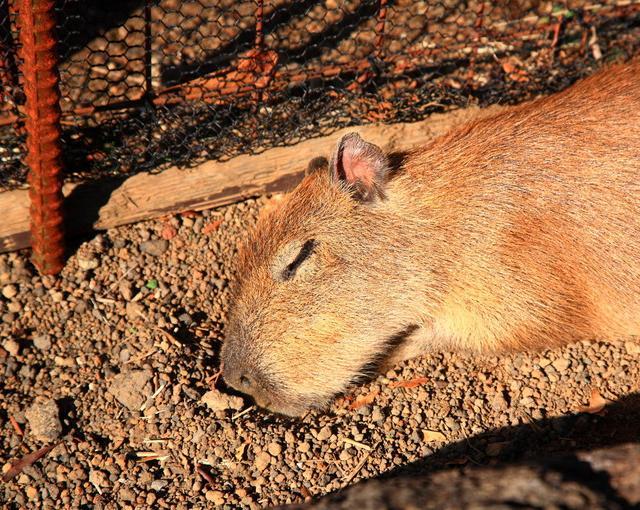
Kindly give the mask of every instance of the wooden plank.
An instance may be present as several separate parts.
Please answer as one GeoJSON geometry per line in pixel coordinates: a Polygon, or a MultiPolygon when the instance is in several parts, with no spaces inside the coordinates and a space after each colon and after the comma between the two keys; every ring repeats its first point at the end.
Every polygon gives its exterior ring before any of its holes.
{"type": "MultiPolygon", "coordinates": [[[[187,210],[201,210],[224,205],[264,193],[290,190],[301,179],[308,161],[314,157],[323,155],[328,157],[338,138],[349,131],[357,131],[367,140],[377,144],[387,151],[404,150],[425,143],[478,113],[477,107],[430,116],[427,120],[415,123],[388,125],[378,124],[346,128],[327,136],[304,141],[294,146],[274,148],[257,155],[242,155],[225,162],[210,161],[194,168],[184,169],[173,167],[157,174],[141,173],[125,179],[73,184],[64,186],[67,229],[71,234],[97,229],[104,229],[187,210]]],[[[28,247],[30,242],[28,193],[25,189],[0,193],[0,210],[3,218],[0,224],[0,253],[28,247]]],[[[498,111],[499,107],[482,110],[487,113],[498,111]]]]}

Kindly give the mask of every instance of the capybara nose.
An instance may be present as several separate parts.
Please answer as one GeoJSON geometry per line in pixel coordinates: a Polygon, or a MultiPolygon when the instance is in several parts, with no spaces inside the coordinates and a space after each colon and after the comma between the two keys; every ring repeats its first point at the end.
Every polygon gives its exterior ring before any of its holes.
{"type": "Polygon", "coordinates": [[[227,385],[237,390],[242,392],[246,392],[251,386],[251,379],[245,375],[244,371],[233,368],[225,363],[223,375],[224,380],[227,385]]]}
{"type": "Polygon", "coordinates": [[[240,392],[251,397],[259,407],[268,408],[271,402],[271,399],[268,393],[265,389],[261,388],[256,378],[247,372],[240,371],[235,373],[228,374],[225,366],[225,371],[224,378],[227,385],[240,392]]]}
{"type": "Polygon", "coordinates": [[[236,363],[229,363],[230,360],[226,360],[225,364],[224,364],[223,377],[227,385],[240,392],[251,395],[258,388],[258,383],[256,377],[250,373],[250,370],[242,364],[236,363]]]}
{"type": "Polygon", "coordinates": [[[243,373],[239,376],[238,381],[240,387],[235,389],[241,390],[248,391],[255,387],[255,381],[248,375],[244,373],[243,373]]]}

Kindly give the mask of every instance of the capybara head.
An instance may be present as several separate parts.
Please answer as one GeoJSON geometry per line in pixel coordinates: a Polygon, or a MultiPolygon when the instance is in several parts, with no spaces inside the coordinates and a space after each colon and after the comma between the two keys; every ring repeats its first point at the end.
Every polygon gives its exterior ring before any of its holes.
{"type": "Polygon", "coordinates": [[[378,147],[351,133],[341,139],[330,162],[322,165],[317,158],[310,163],[308,176],[274,208],[260,218],[248,242],[241,250],[237,267],[238,281],[234,293],[222,355],[225,382],[239,391],[251,395],[259,406],[286,415],[300,415],[310,408],[321,408],[353,383],[370,373],[398,331],[406,326],[404,317],[389,315],[394,305],[400,303],[402,292],[389,287],[390,262],[394,260],[393,247],[382,241],[392,228],[389,218],[395,214],[386,208],[385,187],[389,171],[388,159],[378,147]]]}

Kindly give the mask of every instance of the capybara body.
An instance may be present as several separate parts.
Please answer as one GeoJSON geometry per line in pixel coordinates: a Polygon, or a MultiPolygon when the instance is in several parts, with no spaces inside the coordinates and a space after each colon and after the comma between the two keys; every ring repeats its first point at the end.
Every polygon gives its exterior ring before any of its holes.
{"type": "Polygon", "coordinates": [[[549,347],[582,339],[626,339],[640,334],[640,59],[612,66],[562,92],[464,125],[422,147],[391,157],[353,133],[342,137],[327,167],[314,170],[272,210],[262,215],[238,259],[238,276],[222,356],[226,383],[252,396],[260,406],[288,415],[300,415],[310,408],[320,408],[377,367],[433,350],[457,348],[488,351],[549,347]]]}

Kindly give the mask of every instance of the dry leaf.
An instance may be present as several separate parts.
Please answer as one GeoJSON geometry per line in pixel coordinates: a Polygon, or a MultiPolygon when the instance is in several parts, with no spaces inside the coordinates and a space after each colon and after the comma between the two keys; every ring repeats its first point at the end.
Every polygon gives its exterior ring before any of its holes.
{"type": "Polygon", "coordinates": [[[303,486],[301,486],[300,491],[304,498],[305,503],[307,503],[311,501],[312,500],[312,496],[311,494],[307,488],[303,486]]]}
{"type": "Polygon", "coordinates": [[[203,227],[202,232],[204,234],[208,234],[218,229],[222,222],[222,220],[216,220],[209,223],[205,226],[203,227]]]}
{"type": "Polygon", "coordinates": [[[208,473],[204,467],[200,465],[198,465],[196,469],[198,473],[199,474],[203,477],[210,486],[213,487],[215,483],[215,481],[212,476],[208,473]]]}
{"type": "Polygon", "coordinates": [[[380,392],[376,390],[368,394],[360,396],[349,406],[349,410],[355,410],[359,408],[369,404],[373,402],[376,397],[380,392]]]}
{"type": "Polygon", "coordinates": [[[517,71],[517,69],[515,65],[510,62],[507,61],[502,63],[502,66],[503,70],[506,74],[510,74],[516,71],[517,71]]]}
{"type": "Polygon", "coordinates": [[[588,406],[580,406],[578,410],[583,413],[596,414],[600,414],[604,409],[606,405],[612,402],[603,397],[596,388],[592,388],[591,392],[588,406]]]}
{"type": "Polygon", "coordinates": [[[388,386],[393,389],[394,388],[414,388],[418,386],[422,385],[428,382],[428,379],[425,377],[419,377],[408,380],[390,382],[388,386]]]}
{"type": "Polygon", "coordinates": [[[16,419],[12,416],[10,414],[9,419],[11,424],[14,429],[18,435],[22,436],[25,435],[16,419]]]}
{"type": "Polygon", "coordinates": [[[53,443],[38,450],[24,456],[10,467],[11,468],[6,472],[2,478],[3,483],[12,480],[16,476],[21,473],[24,468],[31,465],[48,454],[53,449],[57,446],[58,443],[53,443]]]}
{"type": "Polygon", "coordinates": [[[437,441],[442,442],[446,441],[446,436],[440,432],[438,431],[434,431],[425,429],[425,430],[421,431],[423,432],[423,438],[425,442],[430,442],[437,441]]]}
{"type": "Polygon", "coordinates": [[[514,81],[517,82],[521,83],[525,83],[529,81],[529,78],[527,72],[523,70],[517,71],[519,72],[509,74],[509,78],[514,81]]]}
{"type": "Polygon", "coordinates": [[[529,78],[528,74],[525,70],[521,69],[515,64],[509,61],[504,61],[506,62],[502,62],[502,68],[505,73],[512,80],[518,82],[528,82],[529,78]]]}
{"type": "Polygon", "coordinates": [[[241,461],[243,459],[245,451],[249,443],[248,441],[241,444],[241,445],[237,447],[235,453],[235,457],[237,461],[241,461]]]}

